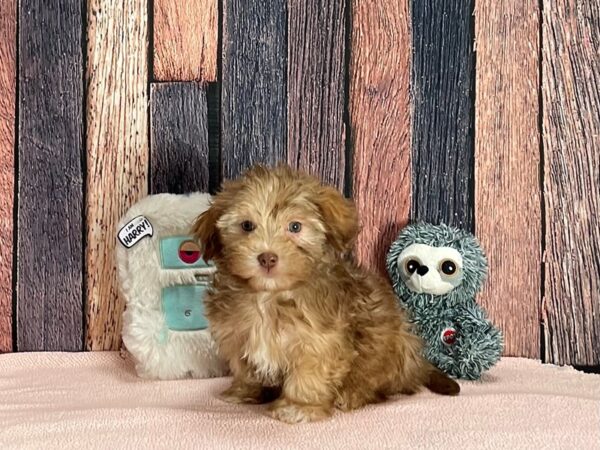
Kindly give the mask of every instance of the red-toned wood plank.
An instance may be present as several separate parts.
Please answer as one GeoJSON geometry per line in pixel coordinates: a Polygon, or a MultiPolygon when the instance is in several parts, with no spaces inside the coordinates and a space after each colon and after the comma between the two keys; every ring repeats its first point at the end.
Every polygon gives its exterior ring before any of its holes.
{"type": "Polygon", "coordinates": [[[147,193],[148,161],[149,157],[148,126],[148,0],[134,0],[123,2],[108,0],[89,0],[87,10],[88,39],[87,52],[87,199],[86,210],[87,232],[87,248],[85,254],[87,281],[87,323],[86,348],[92,350],[117,350],[120,345],[121,321],[124,304],[118,293],[115,262],[116,225],[126,210],[147,193]]]}
{"type": "Polygon", "coordinates": [[[0,66],[0,250],[0,315],[0,352],[8,352],[12,350],[12,301],[13,245],[14,171],[16,90],[16,0],[0,0],[0,66]]]}
{"type": "Polygon", "coordinates": [[[82,168],[83,128],[83,4],[80,0],[64,0],[59,3],[42,0],[19,0],[18,71],[18,218],[17,263],[17,351],[51,350],[78,351],[83,349],[83,172],[82,168]]]}
{"type": "Polygon", "coordinates": [[[494,322],[503,330],[505,341],[504,354],[540,358],[541,249],[541,191],[539,177],[540,152],[539,107],[539,13],[539,1],[525,0],[521,2],[499,2],[492,0],[478,0],[475,18],[477,70],[476,74],[475,133],[475,193],[476,233],[487,253],[489,264],[489,276],[479,300],[494,322]]]}
{"type": "Polygon", "coordinates": [[[216,81],[217,71],[218,0],[153,0],[153,23],[154,79],[164,81],[216,81]]]}
{"type": "Polygon", "coordinates": [[[344,127],[346,2],[335,0],[304,0],[289,2],[288,22],[288,161],[291,166],[302,169],[343,190],[345,170],[345,132],[344,127]]]}
{"type": "Polygon", "coordinates": [[[596,365],[600,363],[600,211],[600,44],[600,2],[596,0],[585,1],[567,0],[544,0],[543,7],[542,47],[543,51],[542,64],[544,177],[545,205],[545,297],[543,303],[545,360],[559,364],[596,365]]]}
{"type": "Polygon", "coordinates": [[[351,5],[352,23],[352,36],[350,66],[350,108],[351,139],[353,143],[353,194],[361,217],[362,227],[357,246],[357,256],[362,263],[385,274],[385,256],[398,231],[408,221],[411,192],[410,133],[410,105],[409,100],[411,40],[409,30],[409,0],[401,0],[390,2],[371,2],[353,0],[351,5]]]}

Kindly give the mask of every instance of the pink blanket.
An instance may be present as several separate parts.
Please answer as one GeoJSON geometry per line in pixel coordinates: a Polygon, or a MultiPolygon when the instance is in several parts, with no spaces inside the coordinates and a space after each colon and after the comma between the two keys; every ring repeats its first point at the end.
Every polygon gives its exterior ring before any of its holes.
{"type": "Polygon", "coordinates": [[[333,449],[436,448],[443,449],[494,448],[545,448],[600,449],[600,376],[583,374],[570,368],[560,368],[525,359],[507,358],[489,373],[483,382],[462,382],[463,393],[457,398],[440,397],[426,392],[410,397],[402,397],[352,413],[338,413],[328,421],[291,426],[279,423],[265,416],[263,406],[236,406],[223,403],[214,396],[228,385],[227,379],[150,382],[136,377],[130,364],[115,353],[27,353],[0,356],[0,448],[68,449],[169,448],[245,449],[258,448],[285,449],[333,449]]]}

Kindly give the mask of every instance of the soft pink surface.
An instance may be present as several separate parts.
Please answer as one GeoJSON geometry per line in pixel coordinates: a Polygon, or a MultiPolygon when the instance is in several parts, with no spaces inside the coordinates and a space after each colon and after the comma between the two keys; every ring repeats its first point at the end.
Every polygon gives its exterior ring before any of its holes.
{"type": "Polygon", "coordinates": [[[115,353],[26,353],[0,356],[0,448],[109,448],[231,448],[240,449],[261,448],[282,449],[305,448],[330,449],[438,448],[443,449],[488,448],[570,448],[575,449],[600,448],[600,376],[583,374],[572,369],[544,366],[535,361],[511,358],[505,359],[487,375],[483,382],[461,382],[463,390],[458,398],[441,397],[425,392],[412,397],[402,397],[352,413],[338,413],[329,420],[319,423],[290,426],[276,422],[265,415],[264,407],[234,406],[220,401],[214,396],[228,385],[228,379],[150,382],[136,378],[130,363],[122,359],[115,353]]]}

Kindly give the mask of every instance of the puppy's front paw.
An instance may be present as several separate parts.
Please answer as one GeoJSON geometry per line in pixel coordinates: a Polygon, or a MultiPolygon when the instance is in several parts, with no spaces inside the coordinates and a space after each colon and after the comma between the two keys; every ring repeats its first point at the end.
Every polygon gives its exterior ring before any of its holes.
{"type": "Polygon", "coordinates": [[[258,385],[235,385],[235,384],[220,394],[220,398],[226,402],[240,404],[240,403],[257,404],[269,403],[278,397],[280,393],[280,388],[276,387],[265,387],[258,385]]]}
{"type": "Polygon", "coordinates": [[[242,386],[236,385],[232,385],[231,387],[224,391],[219,395],[220,399],[226,402],[230,403],[239,404],[243,403],[252,404],[256,404],[260,403],[260,396],[261,386],[252,386],[246,385],[242,386]]]}
{"type": "Polygon", "coordinates": [[[283,422],[290,424],[310,422],[321,420],[331,416],[331,408],[325,406],[303,405],[291,402],[284,398],[276,401],[270,408],[270,412],[272,417],[283,422]]]}

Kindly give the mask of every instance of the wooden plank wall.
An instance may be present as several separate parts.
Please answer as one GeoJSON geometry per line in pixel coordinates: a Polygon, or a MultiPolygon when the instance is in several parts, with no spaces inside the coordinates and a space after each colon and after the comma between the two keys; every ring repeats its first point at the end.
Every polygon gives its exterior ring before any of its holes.
{"type": "Polygon", "coordinates": [[[410,52],[406,51],[410,46],[409,1],[405,0],[395,2],[394,6],[353,0],[352,5],[352,37],[350,71],[350,135],[353,151],[353,195],[361,215],[362,228],[357,245],[357,257],[367,266],[385,273],[385,252],[401,227],[407,223],[409,214],[411,193],[410,146],[410,52]]]}
{"type": "Polygon", "coordinates": [[[87,12],[87,64],[86,83],[88,87],[87,98],[87,189],[86,214],[87,232],[86,261],[87,326],[86,347],[90,350],[104,350],[117,349],[120,343],[121,316],[125,306],[118,295],[114,250],[116,239],[116,227],[120,218],[131,204],[147,194],[149,149],[148,144],[148,0],[133,0],[126,2],[116,2],[105,0],[89,0],[87,12]]]}
{"type": "Polygon", "coordinates": [[[83,203],[83,56],[82,45],[83,19],[82,2],[78,0],[64,0],[60,5],[42,0],[21,0],[19,4],[18,69],[18,200],[17,257],[16,348],[21,351],[40,350],[82,350],[83,346],[83,203]]]}
{"type": "Polygon", "coordinates": [[[289,2],[288,21],[287,113],[288,151],[288,163],[293,167],[299,168],[320,177],[325,181],[343,190],[346,164],[346,158],[344,112],[345,90],[346,7],[345,2],[337,0],[306,0],[289,2]]]}
{"type": "Polygon", "coordinates": [[[474,223],[473,181],[474,159],[474,144],[472,123],[473,109],[474,64],[472,15],[474,8],[474,0],[440,2],[420,0],[411,1],[412,43],[412,82],[413,104],[412,158],[413,182],[411,219],[442,222],[472,230],[474,223]]]}
{"type": "Polygon", "coordinates": [[[541,218],[539,102],[539,38],[540,12],[537,0],[498,3],[494,0],[482,0],[477,3],[475,19],[476,40],[475,167],[475,192],[476,232],[487,253],[489,262],[489,279],[479,300],[505,334],[505,355],[523,355],[535,358],[540,357],[540,344],[541,246],[542,223],[541,218]]]}
{"type": "Polygon", "coordinates": [[[463,2],[324,0],[189,0],[135,0],[121,4],[104,0],[68,1],[60,8],[38,0],[0,0],[0,233],[0,247],[9,249],[16,235],[17,248],[0,256],[0,350],[113,350],[119,347],[123,301],[117,294],[113,249],[116,222],[129,206],[148,192],[214,191],[222,179],[234,177],[252,163],[286,162],[314,173],[354,198],[361,214],[362,229],[355,254],[364,265],[384,272],[385,251],[407,220],[443,221],[475,231],[488,253],[491,274],[479,300],[505,334],[506,354],[588,366],[600,364],[599,170],[600,0],[526,0],[520,3],[468,0],[463,2]]]}
{"type": "Polygon", "coordinates": [[[0,0],[0,62],[0,122],[0,247],[1,251],[0,256],[0,353],[11,351],[13,346],[12,337],[12,321],[13,237],[14,225],[13,221],[14,207],[14,167],[16,92],[16,0],[0,0]]]}
{"type": "Polygon", "coordinates": [[[206,91],[202,85],[194,82],[184,83],[156,83],[151,86],[151,147],[150,170],[150,193],[154,194],[163,192],[182,193],[197,191],[207,192],[209,185],[208,125],[206,91]]]}
{"type": "Polygon", "coordinates": [[[222,99],[222,151],[222,169],[224,178],[234,178],[250,165],[257,163],[273,164],[287,161],[287,86],[286,82],[287,66],[287,30],[286,26],[287,0],[274,0],[270,2],[249,2],[245,0],[223,0],[222,99]]]}
{"type": "Polygon", "coordinates": [[[543,0],[542,49],[543,141],[544,155],[545,222],[547,226],[545,234],[545,293],[543,305],[545,359],[560,364],[572,362],[583,365],[600,365],[600,222],[598,218],[600,207],[600,3],[596,0],[581,2],[573,0],[543,0]]]}

